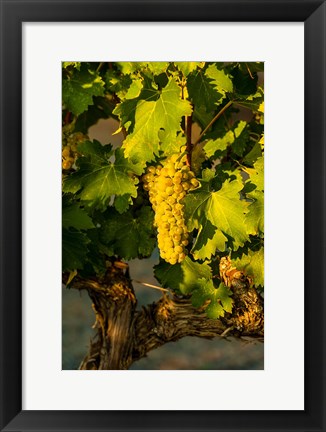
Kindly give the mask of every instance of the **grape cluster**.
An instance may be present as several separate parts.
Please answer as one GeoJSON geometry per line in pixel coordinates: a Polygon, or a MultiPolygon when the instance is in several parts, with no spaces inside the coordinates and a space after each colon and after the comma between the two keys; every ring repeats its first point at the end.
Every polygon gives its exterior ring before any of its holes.
{"type": "Polygon", "coordinates": [[[158,234],[158,246],[160,250],[160,256],[167,262],[173,265],[182,262],[185,258],[187,252],[186,248],[189,236],[184,218],[182,200],[188,191],[197,187],[199,183],[194,174],[186,164],[186,156],[181,153],[173,155],[164,161],[162,165],[148,167],[146,172],[143,176],[143,188],[149,192],[149,198],[155,213],[154,224],[157,228],[158,234]]]}
{"type": "Polygon", "coordinates": [[[63,170],[67,170],[71,169],[76,160],[79,155],[77,148],[78,144],[88,139],[88,137],[82,133],[81,132],[77,132],[69,135],[62,149],[62,168],[63,170]]]}

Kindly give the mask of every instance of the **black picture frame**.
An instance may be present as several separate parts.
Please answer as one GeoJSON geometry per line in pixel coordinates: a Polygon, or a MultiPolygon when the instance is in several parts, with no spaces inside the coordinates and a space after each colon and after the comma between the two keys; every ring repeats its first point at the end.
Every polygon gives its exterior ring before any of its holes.
{"type": "MultiPolygon", "coordinates": [[[[0,383],[1,387],[0,424],[1,431],[159,431],[293,431],[326,431],[326,369],[325,268],[325,52],[325,1],[316,0],[289,0],[285,1],[269,0],[179,0],[173,1],[119,0],[86,1],[82,0],[53,1],[37,0],[32,1],[0,0],[1,8],[1,172],[1,238],[0,266],[1,290],[0,383]],[[297,91],[304,91],[305,103],[305,171],[305,224],[305,307],[305,341],[305,411],[255,411],[255,400],[252,401],[252,411],[22,411],[22,168],[22,83],[22,22],[84,22],[126,21],[179,22],[186,21],[213,22],[304,22],[305,40],[305,88],[297,91]]],[[[294,326],[285,330],[286,337],[291,338],[291,332],[296,331],[294,326]]]]}

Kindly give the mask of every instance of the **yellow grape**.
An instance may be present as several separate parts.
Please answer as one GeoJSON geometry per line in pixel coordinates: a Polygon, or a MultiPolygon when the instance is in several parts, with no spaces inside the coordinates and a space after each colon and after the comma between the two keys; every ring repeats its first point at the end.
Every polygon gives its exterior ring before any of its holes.
{"type": "Polygon", "coordinates": [[[158,232],[157,238],[161,258],[173,265],[181,262],[185,259],[187,252],[186,247],[189,243],[188,238],[189,236],[183,214],[184,205],[180,202],[185,196],[187,191],[192,190],[200,185],[194,174],[187,165],[187,159],[184,146],[180,153],[171,156],[156,167],[152,166],[148,167],[145,174],[142,176],[143,188],[149,192],[149,198],[155,213],[154,224],[158,232]]]}
{"type": "Polygon", "coordinates": [[[89,139],[88,136],[80,132],[76,132],[71,134],[66,138],[63,139],[63,143],[64,145],[62,151],[62,169],[67,170],[72,168],[76,160],[80,155],[77,149],[79,144],[89,139]]]}

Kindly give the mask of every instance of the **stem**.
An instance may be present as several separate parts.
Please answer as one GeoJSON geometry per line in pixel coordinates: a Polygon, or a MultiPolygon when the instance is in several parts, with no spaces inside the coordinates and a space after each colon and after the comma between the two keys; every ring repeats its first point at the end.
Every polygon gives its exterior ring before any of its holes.
{"type": "Polygon", "coordinates": [[[187,116],[186,119],[186,136],[187,142],[186,146],[187,156],[187,164],[190,168],[191,164],[191,158],[193,147],[192,142],[191,144],[192,128],[192,116],[187,116]]]}
{"type": "Polygon", "coordinates": [[[202,132],[199,137],[196,141],[193,146],[196,146],[200,141],[207,131],[228,108],[232,105],[234,101],[229,101],[216,115],[209,123],[202,132]]]}
{"type": "Polygon", "coordinates": [[[251,78],[251,79],[255,79],[254,78],[249,67],[247,63],[246,62],[246,67],[251,78]]]}
{"type": "MultiPolygon", "coordinates": [[[[191,164],[191,160],[192,146],[191,140],[192,122],[192,117],[191,115],[189,116],[183,117],[184,128],[186,137],[186,144],[187,160],[187,164],[190,168],[191,164]]],[[[181,99],[184,100],[184,94],[185,82],[183,81],[181,85],[181,99]]]]}
{"type": "Polygon", "coordinates": [[[69,111],[68,110],[65,116],[64,123],[66,125],[70,123],[71,119],[71,112],[69,111]]]}
{"type": "Polygon", "coordinates": [[[103,62],[100,62],[96,70],[96,72],[100,72],[99,71],[102,67],[103,66],[103,62]]]}

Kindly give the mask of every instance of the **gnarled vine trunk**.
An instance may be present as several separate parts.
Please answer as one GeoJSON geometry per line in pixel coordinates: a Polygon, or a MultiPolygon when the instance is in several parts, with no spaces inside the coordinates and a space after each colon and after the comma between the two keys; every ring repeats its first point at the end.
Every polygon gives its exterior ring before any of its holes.
{"type": "Polygon", "coordinates": [[[147,355],[148,352],[161,346],[168,342],[176,341],[186,336],[194,336],[208,338],[231,336],[240,337],[246,336],[260,340],[263,340],[264,324],[263,299],[242,272],[232,268],[230,262],[226,258],[221,260],[220,269],[220,276],[224,283],[232,289],[234,302],[232,314],[227,314],[221,319],[208,319],[205,310],[205,305],[199,309],[192,306],[189,298],[175,296],[171,293],[164,293],[160,300],[140,310],[136,310],[137,302],[129,275],[120,268],[110,267],[105,277],[97,280],[86,280],[78,279],[74,281],[73,287],[80,289],[86,289],[92,301],[96,319],[95,326],[98,332],[91,343],[89,351],[78,369],[87,370],[115,370],[128,369],[132,363],[147,355]]]}

